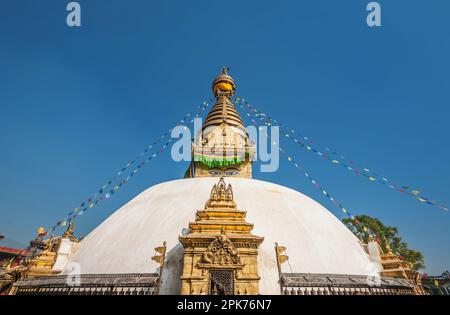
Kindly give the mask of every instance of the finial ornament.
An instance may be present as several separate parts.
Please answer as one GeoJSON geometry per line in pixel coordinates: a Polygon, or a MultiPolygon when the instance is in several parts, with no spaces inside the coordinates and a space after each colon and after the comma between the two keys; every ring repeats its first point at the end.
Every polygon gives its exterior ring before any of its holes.
{"type": "Polygon", "coordinates": [[[231,69],[227,66],[223,66],[222,69],[222,74],[228,75],[228,71],[231,69]]]}
{"type": "Polygon", "coordinates": [[[62,235],[62,238],[67,238],[71,240],[73,242],[78,242],[78,239],[73,235],[75,228],[73,222],[73,218],[71,218],[68,223],[68,226],[66,230],[62,235]]]}
{"type": "Polygon", "coordinates": [[[218,99],[224,97],[230,98],[234,95],[235,91],[235,84],[233,78],[227,73],[230,69],[229,67],[225,66],[222,67],[222,72],[214,79],[213,84],[213,90],[214,96],[218,99]]]}
{"type": "Polygon", "coordinates": [[[46,234],[46,233],[45,229],[41,226],[37,228],[37,235],[42,237],[43,236],[47,235],[46,234]]]}
{"type": "Polygon", "coordinates": [[[385,247],[388,253],[389,254],[393,254],[393,252],[389,242],[387,238],[385,237],[387,236],[383,236],[383,238],[385,243],[385,247]]]}

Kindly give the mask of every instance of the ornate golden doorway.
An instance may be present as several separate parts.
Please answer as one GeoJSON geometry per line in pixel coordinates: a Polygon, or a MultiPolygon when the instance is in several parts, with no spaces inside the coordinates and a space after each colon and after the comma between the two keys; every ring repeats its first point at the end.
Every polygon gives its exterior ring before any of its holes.
{"type": "Polygon", "coordinates": [[[215,270],[209,270],[210,276],[210,288],[209,295],[234,295],[234,274],[233,270],[221,269],[215,270]]]}

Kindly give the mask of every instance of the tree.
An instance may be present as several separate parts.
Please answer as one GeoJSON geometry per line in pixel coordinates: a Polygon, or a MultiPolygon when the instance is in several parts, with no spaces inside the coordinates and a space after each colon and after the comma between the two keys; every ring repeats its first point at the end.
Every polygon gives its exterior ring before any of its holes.
{"type": "Polygon", "coordinates": [[[400,256],[404,261],[412,263],[414,270],[424,269],[425,267],[423,254],[419,251],[415,250],[409,248],[407,243],[398,235],[398,229],[395,227],[383,224],[379,219],[364,215],[355,216],[356,221],[351,218],[346,218],[342,220],[345,225],[362,241],[366,244],[369,240],[369,235],[368,230],[375,234],[380,244],[381,249],[386,253],[388,252],[388,244],[392,251],[400,256]],[[356,222],[362,223],[357,225],[356,222]]]}

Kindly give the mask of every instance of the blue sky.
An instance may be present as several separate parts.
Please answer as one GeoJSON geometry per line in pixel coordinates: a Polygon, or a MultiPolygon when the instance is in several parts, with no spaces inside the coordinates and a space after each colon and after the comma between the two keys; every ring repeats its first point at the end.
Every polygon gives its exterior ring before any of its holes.
{"type": "MultiPolygon", "coordinates": [[[[7,236],[0,245],[23,246],[34,237],[37,226],[51,226],[95,191],[119,169],[180,119],[211,96],[210,84],[222,65],[229,65],[238,86],[238,94],[275,118],[402,185],[411,185],[427,196],[449,205],[448,182],[450,178],[448,125],[450,90],[450,29],[447,21],[450,3],[444,0],[426,1],[382,1],[382,27],[374,29],[365,25],[367,0],[335,1],[286,1],[276,4],[272,1],[79,1],[82,9],[82,27],[67,28],[65,5],[70,1],[52,0],[43,1],[19,0],[2,4],[0,12],[0,166],[0,232],[7,236]]],[[[386,223],[398,227],[401,235],[412,247],[424,252],[428,272],[434,274],[450,269],[450,214],[374,183],[318,158],[310,153],[286,144],[286,149],[352,213],[376,216],[386,223]]],[[[174,163],[167,153],[146,166],[123,190],[107,202],[92,209],[77,221],[77,235],[86,235],[117,208],[151,185],[182,177],[187,163],[174,163]]],[[[283,158],[277,173],[260,173],[255,169],[255,178],[276,182],[303,192],[321,203],[341,219],[343,215],[283,158]]]]}

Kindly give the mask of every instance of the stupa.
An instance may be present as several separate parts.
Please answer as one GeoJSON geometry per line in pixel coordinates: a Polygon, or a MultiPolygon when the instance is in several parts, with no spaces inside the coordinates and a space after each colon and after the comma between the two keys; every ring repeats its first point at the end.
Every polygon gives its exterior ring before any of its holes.
{"type": "Polygon", "coordinates": [[[213,81],[212,89],[217,101],[205,119],[197,142],[192,143],[192,160],[186,178],[160,183],[145,190],[112,214],[82,240],[73,239],[72,230],[57,239],[43,241],[53,243],[42,246],[33,268],[28,268],[14,284],[10,294],[248,294],[294,294],[298,295],[337,294],[414,294],[414,283],[396,273],[375,269],[373,255],[344,224],[322,205],[302,193],[280,185],[252,178],[252,157],[255,150],[241,118],[232,101],[236,88],[235,82],[225,67],[213,81]],[[367,280],[375,277],[379,280],[376,284],[367,280]]]}

